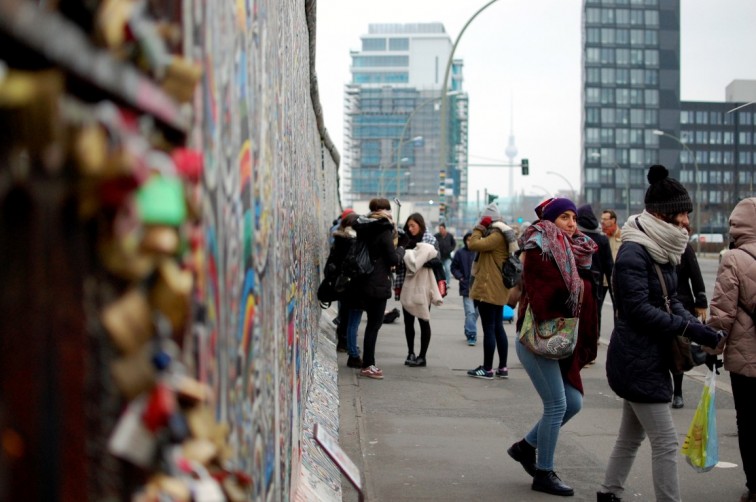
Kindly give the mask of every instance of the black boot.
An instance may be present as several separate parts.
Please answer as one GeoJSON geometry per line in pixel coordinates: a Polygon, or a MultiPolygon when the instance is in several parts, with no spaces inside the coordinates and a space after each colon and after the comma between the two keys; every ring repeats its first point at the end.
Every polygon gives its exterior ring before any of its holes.
{"type": "Polygon", "coordinates": [[[532,485],[533,490],[555,495],[564,496],[574,496],[574,490],[569,486],[563,483],[553,470],[548,471],[536,469],[532,485]]]}
{"type": "Polygon", "coordinates": [[[535,475],[536,469],[536,449],[528,443],[524,439],[514,444],[506,451],[510,457],[520,463],[527,473],[532,477],[535,475]]]}
{"type": "Polygon", "coordinates": [[[604,492],[597,492],[597,502],[622,502],[620,501],[622,500],[612,493],[604,492]]]}

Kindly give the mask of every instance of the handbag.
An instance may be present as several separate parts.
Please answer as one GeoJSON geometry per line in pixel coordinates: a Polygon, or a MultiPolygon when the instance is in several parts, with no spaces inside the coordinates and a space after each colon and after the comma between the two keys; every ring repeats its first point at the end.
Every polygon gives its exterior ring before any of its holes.
{"type": "MultiPolygon", "coordinates": [[[[696,365],[693,358],[690,339],[684,335],[686,330],[684,329],[682,334],[674,336],[670,345],[670,354],[669,369],[674,374],[681,374],[692,369],[696,365]]],[[[672,314],[670,307],[670,302],[667,287],[660,266],[654,262],[655,267],[661,286],[666,309],[668,313],[672,314]]]]}
{"type": "MultiPolygon", "coordinates": [[[[577,341],[578,334],[579,316],[568,318],[557,318],[539,322],[535,321],[530,304],[527,305],[519,336],[519,341],[532,352],[544,358],[556,360],[563,359],[570,356],[574,351],[577,341]]],[[[583,296],[581,291],[579,305],[582,305],[583,296]]]]}

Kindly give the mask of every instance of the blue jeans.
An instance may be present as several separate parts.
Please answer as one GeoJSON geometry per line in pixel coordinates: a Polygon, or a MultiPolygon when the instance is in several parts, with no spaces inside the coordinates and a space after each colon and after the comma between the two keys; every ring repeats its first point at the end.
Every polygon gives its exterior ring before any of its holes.
{"type": "Polygon", "coordinates": [[[449,258],[443,259],[442,263],[445,275],[445,277],[447,284],[447,288],[450,284],[451,278],[452,278],[451,269],[450,270],[452,260],[451,257],[449,258]]]}
{"type": "Polygon", "coordinates": [[[478,311],[474,303],[474,300],[467,296],[462,296],[463,302],[465,320],[464,325],[464,334],[468,340],[476,341],[477,337],[477,327],[478,311]]]}
{"type": "Polygon", "coordinates": [[[537,448],[537,459],[536,468],[549,471],[554,469],[553,461],[560,428],[564,424],[580,411],[582,407],[582,394],[562,379],[559,361],[547,359],[536,355],[529,350],[518,340],[515,344],[518,357],[532,382],[543,403],[543,414],[539,420],[525,437],[526,442],[537,448]]]}
{"type": "Polygon", "coordinates": [[[347,352],[350,357],[360,357],[360,350],[357,344],[357,339],[359,327],[362,317],[363,311],[359,309],[349,309],[347,329],[347,352]]]}

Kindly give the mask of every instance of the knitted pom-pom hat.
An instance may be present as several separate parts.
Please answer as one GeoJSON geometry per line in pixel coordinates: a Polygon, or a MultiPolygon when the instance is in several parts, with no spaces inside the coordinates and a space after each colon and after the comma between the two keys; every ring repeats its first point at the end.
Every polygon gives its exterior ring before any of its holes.
{"type": "Polygon", "coordinates": [[[647,177],[650,184],[646,192],[644,201],[646,210],[650,213],[666,215],[673,215],[681,213],[688,213],[692,212],[693,208],[692,202],[686,189],[680,182],[670,177],[667,168],[661,165],[652,165],[649,170],[647,177]]]}

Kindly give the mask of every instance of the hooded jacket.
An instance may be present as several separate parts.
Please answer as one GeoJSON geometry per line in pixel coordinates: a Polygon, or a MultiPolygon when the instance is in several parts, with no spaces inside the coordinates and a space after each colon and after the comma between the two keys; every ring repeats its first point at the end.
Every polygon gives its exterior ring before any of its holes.
{"type": "Polygon", "coordinates": [[[464,297],[468,297],[470,287],[469,280],[471,276],[472,268],[475,257],[475,253],[468,248],[468,241],[472,233],[468,231],[463,238],[464,247],[456,251],[452,259],[450,269],[452,276],[458,280],[459,284],[459,294],[464,297]]]}
{"type": "Polygon", "coordinates": [[[468,241],[468,246],[471,251],[477,252],[478,256],[473,263],[472,272],[473,279],[469,296],[474,300],[485,302],[489,304],[501,306],[506,305],[509,295],[509,290],[504,285],[501,274],[501,266],[511,253],[515,253],[519,248],[513,229],[500,221],[495,221],[487,228],[477,225],[468,241]]]}
{"type": "Polygon", "coordinates": [[[396,248],[394,244],[394,225],[392,220],[381,212],[374,212],[365,217],[360,217],[353,226],[358,238],[366,241],[374,269],[371,273],[356,279],[354,289],[361,299],[387,299],[391,297],[391,267],[396,266],[403,256],[404,248],[396,248]]]}
{"type": "Polygon", "coordinates": [[[420,319],[430,320],[430,304],[438,306],[443,303],[432,268],[422,266],[427,262],[436,257],[438,253],[433,245],[421,242],[417,244],[415,248],[406,250],[403,260],[406,267],[406,275],[401,292],[400,299],[402,306],[407,312],[420,319]]]}
{"type": "Polygon", "coordinates": [[[752,197],[743,200],[737,204],[730,216],[730,236],[733,242],[731,250],[724,254],[718,272],[710,308],[710,315],[707,324],[728,334],[724,354],[724,366],[726,370],[751,378],[756,377],[756,327],[752,314],[756,306],[756,260],[745,252],[745,249],[756,256],[756,198],[752,197]]]}

